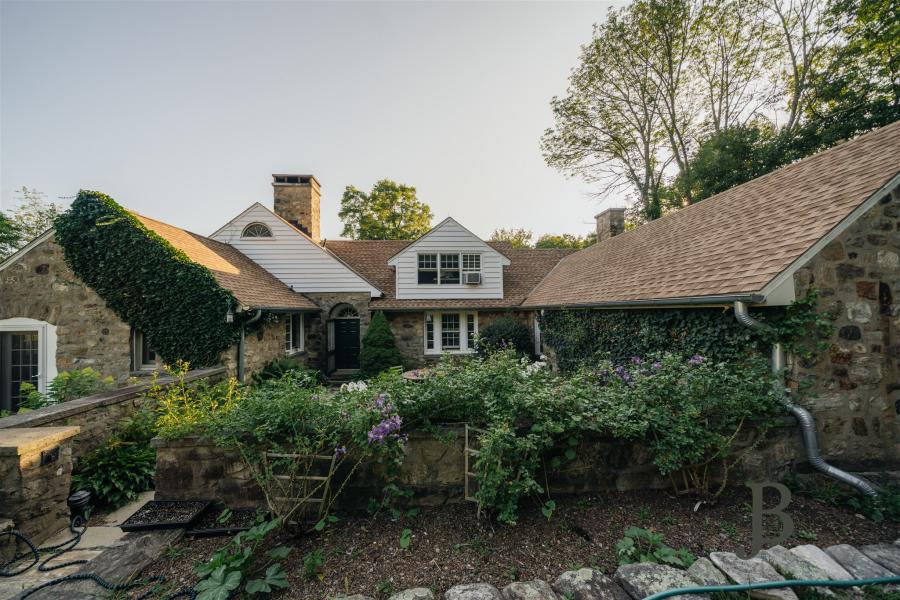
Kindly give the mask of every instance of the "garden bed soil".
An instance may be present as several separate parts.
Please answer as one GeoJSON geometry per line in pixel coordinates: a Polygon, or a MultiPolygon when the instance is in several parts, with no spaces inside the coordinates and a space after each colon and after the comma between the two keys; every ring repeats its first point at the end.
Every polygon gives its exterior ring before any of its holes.
{"type": "MultiPolygon", "coordinates": [[[[726,491],[714,506],[701,506],[695,513],[696,498],[676,497],[666,491],[645,491],[588,495],[581,497],[557,498],[557,509],[548,521],[536,505],[523,506],[518,525],[508,527],[477,516],[474,504],[468,503],[424,509],[414,518],[395,521],[383,514],[374,517],[341,515],[338,523],[317,534],[282,532],[270,544],[295,547],[285,564],[291,588],[275,597],[322,600],[341,594],[366,594],[385,600],[391,592],[419,586],[441,592],[459,583],[486,582],[501,587],[513,581],[537,578],[552,581],[565,570],[593,566],[610,576],[618,566],[614,546],[631,524],[661,533],[665,543],[675,548],[685,547],[698,557],[714,551],[749,552],[751,541],[751,489],[737,486],[726,491]],[[313,580],[303,579],[303,555],[318,549],[324,550],[325,564],[313,580]],[[399,540],[404,528],[412,529],[411,545],[401,550],[399,540]]],[[[795,495],[787,511],[795,521],[795,534],[781,544],[790,547],[806,543],[826,547],[840,542],[856,545],[895,541],[900,535],[899,523],[874,523],[851,510],[795,495]]],[[[192,565],[206,560],[226,542],[221,538],[184,539],[143,575],[164,575],[175,588],[196,583],[192,565]]],[[[771,536],[777,532],[777,519],[767,518],[771,536]]],[[[767,498],[767,506],[775,505],[777,497],[767,498]]]]}
{"type": "Polygon", "coordinates": [[[145,504],[119,526],[124,531],[139,531],[157,529],[186,528],[210,505],[210,501],[160,501],[152,500],[145,504]]]}
{"type": "Polygon", "coordinates": [[[260,511],[256,509],[231,509],[231,515],[226,522],[219,524],[218,520],[224,508],[220,505],[211,505],[192,523],[191,528],[185,533],[192,536],[219,536],[233,534],[250,529],[254,524],[260,511]]]}

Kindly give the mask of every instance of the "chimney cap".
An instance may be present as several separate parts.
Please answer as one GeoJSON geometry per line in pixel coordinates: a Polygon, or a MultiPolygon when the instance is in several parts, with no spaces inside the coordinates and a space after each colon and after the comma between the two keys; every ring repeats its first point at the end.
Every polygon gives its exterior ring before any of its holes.
{"type": "Polygon", "coordinates": [[[310,174],[295,174],[275,173],[271,175],[273,179],[272,186],[291,185],[310,185],[313,181],[317,187],[321,185],[314,175],[310,174]]]}
{"type": "Polygon", "coordinates": [[[613,207],[604,210],[594,216],[595,219],[607,213],[612,212],[618,212],[625,213],[627,209],[623,207],[613,207]]]}

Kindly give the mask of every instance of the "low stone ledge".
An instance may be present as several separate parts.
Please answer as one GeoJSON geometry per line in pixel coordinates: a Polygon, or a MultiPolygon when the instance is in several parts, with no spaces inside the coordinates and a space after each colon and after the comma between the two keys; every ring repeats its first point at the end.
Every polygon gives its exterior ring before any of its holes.
{"type": "MultiPolygon", "coordinates": [[[[148,382],[107,391],[86,397],[0,418],[0,429],[32,427],[39,427],[74,417],[100,407],[121,403],[134,398],[142,396],[153,383],[148,382]]],[[[217,378],[225,374],[225,367],[214,367],[190,371],[186,374],[184,380],[188,382],[217,378]]],[[[175,381],[174,377],[165,376],[157,379],[156,384],[164,388],[175,381]]]]}

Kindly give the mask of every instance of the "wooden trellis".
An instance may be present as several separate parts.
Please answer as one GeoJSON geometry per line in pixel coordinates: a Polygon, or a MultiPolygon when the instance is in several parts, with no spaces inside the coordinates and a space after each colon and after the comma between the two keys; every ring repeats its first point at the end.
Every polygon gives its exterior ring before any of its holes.
{"type": "MultiPolygon", "coordinates": [[[[331,489],[331,481],[335,470],[336,456],[297,454],[291,453],[265,452],[263,456],[264,468],[266,472],[270,471],[277,486],[270,498],[270,508],[280,516],[284,514],[291,516],[295,513],[309,515],[309,505],[319,505],[315,516],[320,519],[327,506],[331,489]],[[326,474],[315,474],[314,464],[327,465],[327,469],[322,469],[326,474]],[[290,462],[280,464],[285,459],[290,462]]],[[[296,522],[296,517],[288,522],[296,522]]]]}
{"type": "Polygon", "coordinates": [[[479,502],[474,496],[474,492],[477,487],[477,481],[474,480],[475,475],[470,468],[470,457],[474,457],[479,455],[479,450],[472,447],[474,439],[470,440],[470,432],[477,434],[484,434],[485,430],[474,428],[465,423],[464,470],[464,499],[468,501],[479,502]]]}

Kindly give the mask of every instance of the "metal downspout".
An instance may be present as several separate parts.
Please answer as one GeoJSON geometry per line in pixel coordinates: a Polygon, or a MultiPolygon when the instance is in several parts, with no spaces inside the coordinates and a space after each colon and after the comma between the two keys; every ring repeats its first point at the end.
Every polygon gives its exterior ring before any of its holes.
{"type": "MultiPolygon", "coordinates": [[[[851,486],[868,496],[877,496],[878,492],[872,484],[863,478],[846,472],[829,464],[822,458],[819,446],[814,418],[805,408],[796,405],[791,402],[781,378],[785,365],[785,353],[781,344],[777,342],[772,346],[771,366],[773,374],[777,376],[776,385],[785,405],[798,421],[808,462],[817,470],[832,478],[851,486]]],[[[750,316],[747,305],[741,301],[734,301],[734,307],[735,317],[740,324],[755,330],[762,330],[769,327],[750,316]]]]}
{"type": "Polygon", "coordinates": [[[258,309],[255,315],[241,325],[238,346],[237,369],[237,379],[240,383],[244,383],[244,375],[245,361],[244,357],[245,347],[245,329],[246,325],[252,324],[261,318],[263,311],[258,309]]]}

